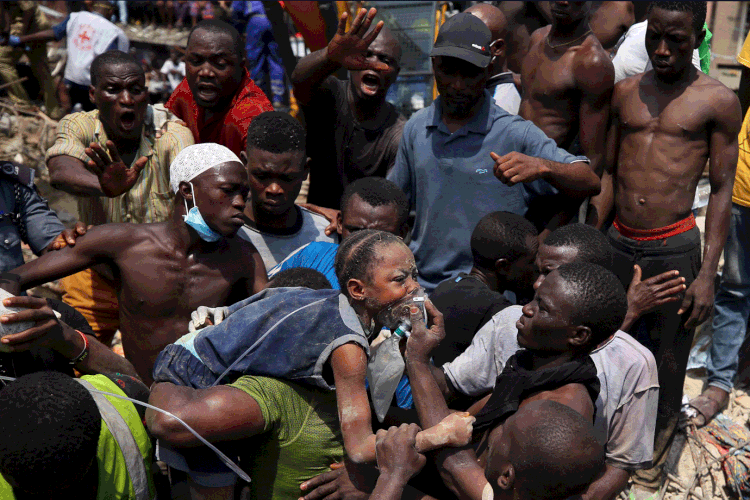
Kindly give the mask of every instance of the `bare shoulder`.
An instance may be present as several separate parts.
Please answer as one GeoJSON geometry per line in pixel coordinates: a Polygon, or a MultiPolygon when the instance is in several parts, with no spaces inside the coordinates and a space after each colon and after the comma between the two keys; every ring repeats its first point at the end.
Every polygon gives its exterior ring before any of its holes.
{"type": "Polygon", "coordinates": [[[634,92],[638,91],[638,89],[643,79],[644,73],[642,73],[626,78],[615,84],[612,99],[612,107],[614,108],[628,96],[634,92]]]}
{"type": "Polygon", "coordinates": [[[713,111],[712,115],[715,120],[726,121],[731,125],[735,124],[738,131],[742,120],[740,103],[736,94],[722,83],[715,79],[700,72],[698,79],[691,86],[691,95],[695,95],[698,99],[698,105],[713,111]]]}
{"type": "Polygon", "coordinates": [[[532,46],[542,43],[544,39],[549,33],[551,29],[551,25],[547,25],[539,28],[534,31],[533,32],[530,37],[530,42],[532,46]]]}
{"type": "Polygon", "coordinates": [[[575,54],[573,65],[576,80],[580,89],[585,93],[597,95],[611,91],[614,85],[614,80],[615,74],[614,67],[608,54],[603,48],[595,36],[590,35],[578,49],[575,54]]]}

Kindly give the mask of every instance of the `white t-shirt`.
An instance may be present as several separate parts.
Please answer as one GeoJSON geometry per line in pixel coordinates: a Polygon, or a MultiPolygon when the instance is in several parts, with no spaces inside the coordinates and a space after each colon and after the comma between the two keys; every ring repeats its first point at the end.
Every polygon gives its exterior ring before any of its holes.
{"type": "Polygon", "coordinates": [[[242,238],[252,243],[258,250],[264,262],[267,272],[300,247],[314,241],[336,242],[333,237],[326,236],[324,230],[329,224],[326,218],[297,206],[301,217],[301,222],[287,233],[283,234],[262,232],[255,228],[245,225],[239,230],[238,235],[242,238]]]}
{"type": "Polygon", "coordinates": [[[509,113],[513,115],[517,115],[520,107],[521,97],[514,83],[504,83],[496,86],[493,93],[493,97],[496,104],[507,111],[509,113]]]}
{"type": "MultiPolygon", "coordinates": [[[[657,369],[653,354],[625,332],[618,331],[607,343],[593,351],[590,355],[596,366],[601,387],[596,403],[595,431],[598,439],[606,446],[606,463],[619,468],[631,470],[649,467],[653,456],[654,433],[659,389],[657,369]]],[[[509,358],[518,350],[516,322],[522,314],[522,306],[510,306],[499,312],[477,332],[469,348],[455,359],[442,367],[446,376],[457,390],[467,395],[477,396],[490,391],[509,358]]]]}
{"type": "MultiPolygon", "coordinates": [[[[652,65],[648,56],[645,45],[645,40],[647,28],[647,21],[643,21],[632,25],[619,41],[616,47],[616,54],[612,61],[615,69],[615,83],[629,77],[652,69],[652,65]]],[[[693,52],[692,63],[700,72],[701,69],[699,52],[696,48],[693,52]]]]}
{"type": "Polygon", "coordinates": [[[184,61],[180,61],[176,65],[171,59],[167,59],[161,68],[160,72],[167,76],[171,91],[174,91],[178,85],[179,85],[186,74],[185,65],[184,61]],[[177,74],[173,73],[173,69],[177,71],[177,74]]]}
{"type": "Polygon", "coordinates": [[[64,78],[77,84],[87,86],[91,85],[90,74],[90,67],[95,57],[107,51],[115,41],[117,50],[128,52],[129,46],[129,40],[121,29],[103,17],[86,11],[82,11],[70,14],[67,24],[66,31],[68,57],[64,74],[64,78]]]}

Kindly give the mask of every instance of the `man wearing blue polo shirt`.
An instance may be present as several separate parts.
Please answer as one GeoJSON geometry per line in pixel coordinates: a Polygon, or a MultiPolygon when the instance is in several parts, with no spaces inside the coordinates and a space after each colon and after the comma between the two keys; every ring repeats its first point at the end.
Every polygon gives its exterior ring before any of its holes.
{"type": "Polygon", "coordinates": [[[483,216],[493,211],[506,211],[525,216],[532,200],[539,195],[559,193],[581,200],[600,191],[600,179],[589,167],[587,158],[574,156],[561,149],[531,122],[510,114],[494,104],[491,95],[485,91],[491,54],[489,49],[492,33],[480,19],[468,13],[461,13],[449,19],[441,28],[431,54],[434,75],[440,95],[431,105],[412,116],[405,126],[396,162],[387,177],[406,193],[416,214],[410,246],[416,258],[420,283],[429,292],[442,281],[460,272],[469,272],[473,262],[469,243],[472,230],[483,216]]]}

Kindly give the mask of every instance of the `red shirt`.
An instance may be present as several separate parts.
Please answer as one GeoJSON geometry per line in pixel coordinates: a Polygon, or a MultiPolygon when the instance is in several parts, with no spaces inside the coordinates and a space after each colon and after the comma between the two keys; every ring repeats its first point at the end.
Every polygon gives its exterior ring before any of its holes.
{"type": "Polygon", "coordinates": [[[216,114],[208,120],[204,120],[204,111],[195,101],[185,78],[174,91],[165,105],[165,107],[186,123],[192,133],[196,143],[217,143],[225,146],[231,150],[239,157],[241,151],[246,150],[247,130],[249,125],[254,117],[261,113],[275,110],[261,89],[254,82],[245,68],[239,90],[225,112],[216,114]]]}

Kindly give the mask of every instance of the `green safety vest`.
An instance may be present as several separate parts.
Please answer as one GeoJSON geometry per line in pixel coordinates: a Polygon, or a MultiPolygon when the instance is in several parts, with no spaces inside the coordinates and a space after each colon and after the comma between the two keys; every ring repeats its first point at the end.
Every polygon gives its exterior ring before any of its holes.
{"type": "MultiPolygon", "coordinates": [[[[91,392],[102,417],[102,423],[97,450],[98,476],[97,500],[152,500],[156,495],[151,473],[152,446],[144,426],[132,402],[112,396],[106,396],[91,392]]],[[[102,375],[89,375],[76,380],[89,390],[93,389],[120,395],[127,396],[112,380],[102,375]]],[[[0,500],[15,500],[12,488],[0,474],[0,500]]]]}

